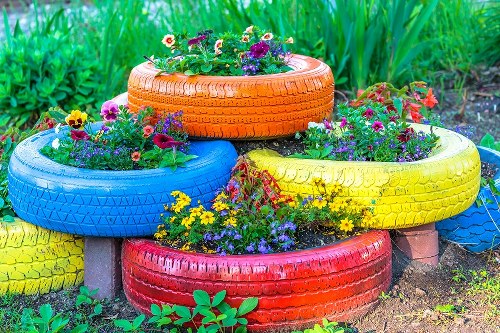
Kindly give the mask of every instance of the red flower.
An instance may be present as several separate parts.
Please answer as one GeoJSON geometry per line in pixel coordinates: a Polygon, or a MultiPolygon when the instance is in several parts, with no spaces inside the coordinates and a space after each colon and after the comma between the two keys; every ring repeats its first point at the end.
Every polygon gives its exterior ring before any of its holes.
{"type": "Polygon", "coordinates": [[[90,139],[90,137],[85,131],[77,130],[71,130],[71,138],[76,141],[84,140],[85,141],[90,139]]]}
{"type": "Polygon", "coordinates": [[[162,149],[169,148],[171,148],[183,145],[183,142],[180,142],[176,141],[170,136],[163,134],[157,134],[153,137],[153,141],[155,145],[162,149]]]}
{"type": "Polygon", "coordinates": [[[263,58],[268,52],[270,48],[268,44],[264,41],[262,41],[252,45],[249,52],[250,56],[257,59],[263,58]]]}
{"type": "Polygon", "coordinates": [[[431,108],[433,108],[438,102],[432,92],[432,88],[430,88],[427,93],[426,97],[422,101],[425,106],[431,108]]]}
{"type": "Polygon", "coordinates": [[[199,43],[207,38],[207,36],[205,35],[201,35],[201,36],[194,38],[190,39],[188,42],[188,46],[194,45],[199,43]]]}
{"type": "Polygon", "coordinates": [[[419,104],[413,103],[409,103],[410,110],[410,114],[413,121],[417,123],[420,123],[420,121],[423,117],[424,118],[420,113],[420,108],[423,107],[419,104]]]}
{"type": "Polygon", "coordinates": [[[414,136],[415,132],[413,128],[409,127],[405,129],[397,138],[400,142],[407,142],[414,136]]]}
{"type": "Polygon", "coordinates": [[[373,117],[374,113],[372,109],[370,108],[368,108],[362,115],[369,120],[373,117]]]}
{"type": "Polygon", "coordinates": [[[133,152],[131,155],[131,157],[132,161],[136,162],[140,160],[141,154],[142,153],[135,151],[137,152],[133,152]]]}

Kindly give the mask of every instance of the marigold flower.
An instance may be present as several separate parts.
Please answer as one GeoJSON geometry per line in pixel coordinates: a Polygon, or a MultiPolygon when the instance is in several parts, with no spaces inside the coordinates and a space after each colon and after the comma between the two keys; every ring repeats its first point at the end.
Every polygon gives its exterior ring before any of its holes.
{"type": "Polygon", "coordinates": [[[241,39],[242,42],[247,43],[249,40],[249,36],[247,35],[243,35],[241,39]]]}
{"type": "Polygon", "coordinates": [[[252,25],[250,26],[245,29],[245,33],[251,34],[252,32],[253,34],[253,30],[254,26],[252,25]]]}
{"type": "Polygon", "coordinates": [[[141,153],[137,151],[138,152],[133,152],[131,155],[131,157],[132,161],[136,162],[140,160],[141,154],[141,153]]]}
{"type": "Polygon", "coordinates": [[[293,37],[289,37],[285,42],[287,44],[293,44],[294,42],[294,41],[293,37]]]}
{"type": "Polygon", "coordinates": [[[347,232],[352,231],[353,227],[354,229],[354,225],[353,223],[349,218],[345,218],[340,221],[340,224],[339,229],[342,231],[347,232]]]}
{"type": "Polygon", "coordinates": [[[435,96],[433,95],[432,88],[430,88],[427,93],[426,97],[422,101],[425,106],[431,108],[433,108],[438,102],[435,96]]]}
{"type": "Polygon", "coordinates": [[[271,40],[273,38],[273,34],[271,33],[265,33],[261,38],[261,40],[265,41],[267,40],[271,40]]]}
{"type": "Polygon", "coordinates": [[[65,118],[66,123],[70,126],[75,129],[81,129],[86,121],[87,119],[87,113],[83,112],[79,110],[72,110],[70,114],[65,118]]]}
{"type": "Polygon", "coordinates": [[[170,34],[163,36],[162,42],[166,47],[171,48],[175,43],[175,36],[171,34],[170,34]]]}
{"type": "Polygon", "coordinates": [[[212,212],[206,211],[208,212],[203,212],[200,217],[200,219],[201,223],[205,225],[210,224],[212,224],[215,220],[214,215],[212,212]]]}
{"type": "Polygon", "coordinates": [[[153,126],[149,125],[148,125],[143,128],[143,137],[146,138],[150,136],[154,131],[154,130],[153,126]]]}
{"type": "Polygon", "coordinates": [[[90,137],[85,131],[75,130],[71,130],[70,133],[71,137],[74,141],[78,141],[82,140],[85,141],[90,139],[90,137]]]}

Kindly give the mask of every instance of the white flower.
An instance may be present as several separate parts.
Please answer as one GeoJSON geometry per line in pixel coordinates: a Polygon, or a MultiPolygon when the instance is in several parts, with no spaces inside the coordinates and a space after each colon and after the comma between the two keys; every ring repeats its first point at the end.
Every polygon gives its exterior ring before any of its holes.
{"type": "Polygon", "coordinates": [[[261,40],[269,40],[273,39],[273,34],[271,33],[265,33],[261,38],[261,40]]]}
{"type": "Polygon", "coordinates": [[[308,129],[313,128],[317,128],[324,129],[326,128],[324,123],[309,122],[308,125],[308,129]]]}
{"type": "Polygon", "coordinates": [[[245,33],[251,34],[252,32],[253,34],[253,30],[254,26],[252,25],[250,26],[245,29],[245,33]]]}
{"type": "Polygon", "coordinates": [[[294,41],[293,37],[289,37],[285,42],[287,44],[293,44],[294,42],[294,41]]]}
{"type": "Polygon", "coordinates": [[[60,132],[60,129],[61,123],[58,123],[55,128],[54,130],[56,134],[60,132]]]}
{"type": "Polygon", "coordinates": [[[53,148],[57,150],[60,146],[60,142],[59,138],[55,138],[52,142],[52,144],[51,144],[53,148]]]}

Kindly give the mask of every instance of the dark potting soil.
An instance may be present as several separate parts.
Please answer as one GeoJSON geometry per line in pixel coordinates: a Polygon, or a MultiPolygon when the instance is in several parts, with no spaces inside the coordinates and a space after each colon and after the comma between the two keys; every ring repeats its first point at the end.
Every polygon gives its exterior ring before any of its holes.
{"type": "Polygon", "coordinates": [[[492,179],[498,171],[499,169],[497,165],[492,163],[482,162],[481,163],[481,176],[487,180],[492,179]]]}

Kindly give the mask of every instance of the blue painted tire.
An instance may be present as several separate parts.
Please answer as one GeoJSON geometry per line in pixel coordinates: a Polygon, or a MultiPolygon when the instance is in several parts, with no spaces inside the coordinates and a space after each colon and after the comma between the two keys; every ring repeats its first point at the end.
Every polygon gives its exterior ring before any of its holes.
{"type": "MultiPolygon", "coordinates": [[[[478,253],[487,250],[495,250],[500,244],[500,196],[494,196],[489,187],[481,186],[478,198],[482,198],[486,204],[479,207],[474,203],[472,206],[462,213],[437,223],[436,227],[441,237],[445,239],[458,244],[470,251],[478,253]]],[[[500,168],[500,152],[485,147],[477,146],[481,161],[494,164],[500,168]]],[[[500,170],[494,175],[495,186],[500,189],[500,170]]]]}
{"type": "Polygon", "coordinates": [[[21,142],[16,148],[10,161],[8,174],[9,194],[14,210],[19,217],[33,224],[52,230],[85,236],[114,237],[148,236],[154,234],[160,221],[160,214],[164,212],[163,204],[172,202],[171,191],[180,190],[191,196],[195,203],[199,200],[207,207],[215,195],[215,191],[225,185],[229,179],[231,170],[237,160],[237,153],[229,141],[215,141],[191,142],[190,153],[199,156],[188,162],[185,168],[178,168],[174,172],[170,168],[124,171],[110,171],[85,169],[67,166],[57,163],[42,155],[39,150],[61,134],[55,134],[53,129],[40,133],[21,142]]]}

